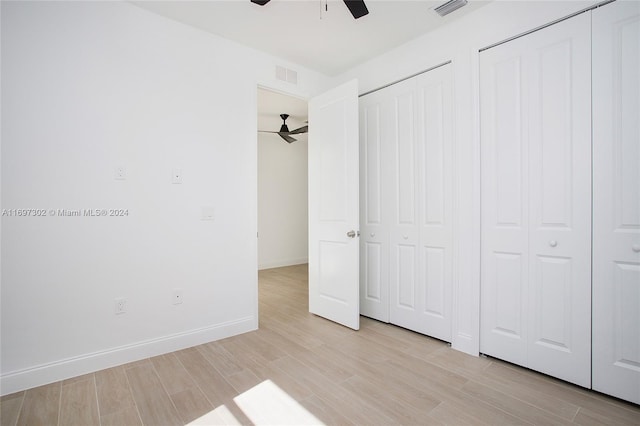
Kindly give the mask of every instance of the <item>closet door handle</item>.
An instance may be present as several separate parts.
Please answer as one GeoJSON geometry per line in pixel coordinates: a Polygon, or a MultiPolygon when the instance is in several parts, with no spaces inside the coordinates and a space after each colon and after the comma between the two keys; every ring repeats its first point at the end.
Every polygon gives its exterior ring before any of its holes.
{"type": "Polygon", "coordinates": [[[557,241],[555,240],[550,240],[549,242],[549,246],[554,247],[558,246],[557,245],[557,241]]]}
{"type": "Polygon", "coordinates": [[[632,250],[636,253],[640,253],[640,244],[633,244],[632,246],[632,250]]]}

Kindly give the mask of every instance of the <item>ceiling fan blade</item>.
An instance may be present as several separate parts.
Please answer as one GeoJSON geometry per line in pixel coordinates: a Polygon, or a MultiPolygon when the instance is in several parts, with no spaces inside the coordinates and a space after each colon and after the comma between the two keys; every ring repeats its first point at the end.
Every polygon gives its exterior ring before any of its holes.
{"type": "Polygon", "coordinates": [[[251,2],[259,5],[262,6],[266,5],[270,0],[251,0],[251,2]]]}
{"type": "Polygon", "coordinates": [[[355,19],[357,19],[368,14],[369,12],[365,4],[364,0],[344,0],[345,5],[346,5],[355,19]]]}
{"type": "Polygon", "coordinates": [[[279,132],[280,137],[286,141],[286,142],[291,143],[296,141],[298,139],[293,138],[286,133],[281,133],[279,132]]]}
{"type": "Polygon", "coordinates": [[[308,125],[306,125],[297,129],[292,130],[294,131],[289,132],[289,134],[294,134],[307,133],[308,131],[308,125]]]}

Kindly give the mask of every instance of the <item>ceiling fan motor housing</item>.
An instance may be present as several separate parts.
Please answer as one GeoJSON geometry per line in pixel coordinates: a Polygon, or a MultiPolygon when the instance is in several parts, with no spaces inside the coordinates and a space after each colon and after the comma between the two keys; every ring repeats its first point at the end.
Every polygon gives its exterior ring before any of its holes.
{"type": "Polygon", "coordinates": [[[280,116],[283,121],[283,123],[280,129],[280,132],[284,132],[289,133],[289,130],[287,125],[286,124],[286,119],[290,116],[287,114],[280,114],[280,116]]]}

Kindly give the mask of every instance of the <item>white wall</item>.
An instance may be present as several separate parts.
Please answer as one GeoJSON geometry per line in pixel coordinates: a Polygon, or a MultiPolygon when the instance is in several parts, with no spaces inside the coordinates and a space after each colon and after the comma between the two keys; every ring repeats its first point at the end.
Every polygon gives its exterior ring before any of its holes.
{"type": "Polygon", "coordinates": [[[2,82],[1,209],[128,209],[127,217],[2,217],[1,278],[1,390],[4,394],[257,328],[257,197],[256,90],[258,83],[308,98],[326,84],[324,76],[158,16],[124,2],[1,2],[2,82]],[[297,69],[300,83],[294,87],[275,80],[275,64],[297,69]],[[114,299],[118,297],[128,298],[128,313],[114,315],[114,299]],[[183,288],[183,304],[172,305],[173,288],[183,288]],[[173,168],[182,169],[183,184],[170,183],[173,168]],[[202,207],[213,208],[214,221],[201,221],[202,207]],[[114,180],[115,167],[126,167],[126,180],[114,180]]]}
{"type": "Polygon", "coordinates": [[[544,1],[496,1],[447,25],[356,67],[333,80],[335,84],[357,77],[360,83],[360,94],[375,89],[447,61],[452,61],[454,77],[455,131],[454,157],[455,161],[455,196],[454,209],[457,213],[454,234],[456,253],[454,260],[453,335],[452,347],[471,354],[478,354],[479,348],[480,243],[479,128],[478,86],[479,78],[479,49],[553,21],[597,3],[593,1],[548,2],[544,1]]]}
{"type": "Polygon", "coordinates": [[[259,134],[258,139],[258,262],[259,269],[264,269],[306,263],[308,259],[308,196],[307,179],[308,175],[307,140],[302,138],[291,144],[285,142],[276,134],[259,134]]]}

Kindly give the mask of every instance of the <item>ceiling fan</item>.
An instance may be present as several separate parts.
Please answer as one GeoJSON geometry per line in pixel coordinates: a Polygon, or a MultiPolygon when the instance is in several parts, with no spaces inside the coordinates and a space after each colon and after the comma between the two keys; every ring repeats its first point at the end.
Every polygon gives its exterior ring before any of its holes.
{"type": "Polygon", "coordinates": [[[289,143],[296,142],[294,141],[298,140],[290,136],[292,135],[299,134],[308,132],[308,125],[303,126],[297,129],[290,131],[286,123],[286,119],[290,116],[287,114],[280,114],[280,118],[283,120],[283,124],[281,126],[279,131],[267,131],[259,130],[259,132],[266,133],[274,133],[279,135],[284,140],[289,143]]]}
{"type": "MultiPolygon", "coordinates": [[[[355,19],[357,19],[368,14],[369,12],[365,4],[364,0],[343,0],[345,4],[348,8],[355,19]]],[[[251,0],[251,2],[262,6],[266,5],[270,0],[251,0]]]]}

